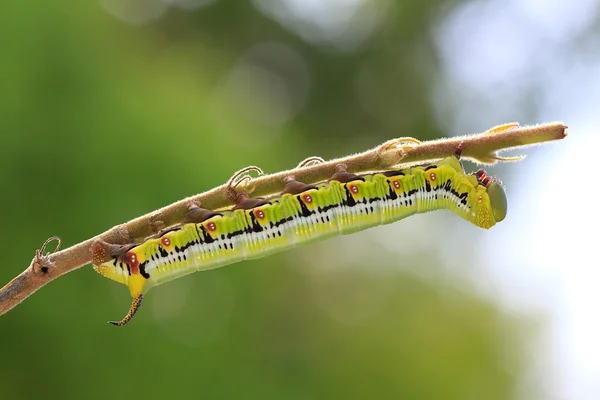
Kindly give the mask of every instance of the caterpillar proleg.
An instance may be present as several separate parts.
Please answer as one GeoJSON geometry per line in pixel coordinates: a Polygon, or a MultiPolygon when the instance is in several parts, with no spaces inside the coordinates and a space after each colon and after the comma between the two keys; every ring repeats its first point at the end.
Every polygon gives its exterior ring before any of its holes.
{"type": "Polygon", "coordinates": [[[237,204],[230,210],[206,210],[193,203],[183,223],[172,227],[138,244],[116,245],[98,241],[92,246],[95,270],[104,276],[128,286],[133,302],[129,312],[123,320],[111,323],[120,327],[130,321],[140,306],[145,293],[152,287],[196,271],[212,269],[243,260],[263,257],[299,245],[341,234],[347,234],[400,220],[414,214],[441,209],[447,209],[477,226],[488,229],[505,218],[507,210],[507,199],[502,185],[482,170],[466,175],[459,160],[460,146],[455,154],[436,163],[403,169],[356,175],[347,171],[343,165],[339,165],[329,180],[313,184],[305,184],[290,177],[285,179],[285,186],[279,195],[266,198],[250,198],[247,192],[232,196],[237,204]],[[104,262],[108,254],[110,261],[104,262]]]}

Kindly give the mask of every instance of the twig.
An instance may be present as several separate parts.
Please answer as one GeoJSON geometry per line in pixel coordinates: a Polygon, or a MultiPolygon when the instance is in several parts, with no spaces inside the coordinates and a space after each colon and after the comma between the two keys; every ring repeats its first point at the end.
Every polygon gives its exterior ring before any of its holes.
{"type": "MultiPolygon", "coordinates": [[[[369,151],[325,162],[318,158],[306,159],[312,162],[302,163],[295,169],[253,178],[250,183],[254,187],[253,196],[262,196],[279,192],[282,188],[286,177],[292,175],[299,181],[306,183],[314,183],[327,179],[338,164],[346,164],[347,170],[355,173],[388,169],[403,164],[415,163],[442,158],[453,154],[459,143],[463,143],[462,158],[485,164],[492,164],[498,161],[513,161],[521,158],[503,158],[498,156],[497,151],[562,139],[566,136],[566,127],[561,123],[550,123],[519,128],[517,124],[508,124],[493,128],[481,134],[426,142],[421,142],[411,138],[393,139],[369,151]]],[[[138,242],[166,227],[174,225],[182,221],[191,203],[196,202],[209,209],[223,208],[232,205],[228,195],[228,185],[222,185],[209,191],[182,200],[113,228],[95,237],[63,250],[44,254],[48,241],[38,250],[29,267],[0,290],[0,315],[6,313],[48,282],[73,270],[92,262],[91,246],[97,240],[115,244],[138,242]]]]}

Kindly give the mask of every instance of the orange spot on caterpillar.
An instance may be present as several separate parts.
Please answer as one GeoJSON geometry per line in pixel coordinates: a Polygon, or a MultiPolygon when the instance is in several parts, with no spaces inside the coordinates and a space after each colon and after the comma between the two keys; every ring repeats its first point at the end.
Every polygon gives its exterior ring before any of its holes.
{"type": "Polygon", "coordinates": [[[255,216],[260,219],[264,219],[265,217],[264,211],[260,209],[256,209],[254,212],[255,216]]]}
{"type": "Polygon", "coordinates": [[[161,243],[166,247],[170,246],[171,244],[171,240],[167,237],[162,237],[161,239],[161,243]]]}
{"type": "Polygon", "coordinates": [[[395,180],[394,179],[393,183],[392,183],[395,189],[401,189],[401,185],[399,181],[395,180]]]}
{"type": "Polygon", "coordinates": [[[431,181],[435,181],[437,178],[435,173],[430,173],[430,177],[431,181]]]}
{"type": "Polygon", "coordinates": [[[210,231],[215,231],[216,229],[216,224],[213,222],[209,222],[206,224],[206,228],[210,231]]]}
{"type": "Polygon", "coordinates": [[[350,191],[354,194],[358,194],[359,190],[357,186],[353,184],[351,184],[348,186],[350,191]]]}
{"type": "Polygon", "coordinates": [[[125,255],[125,261],[129,266],[132,274],[138,274],[139,272],[139,261],[136,254],[133,252],[127,252],[125,255]]]}
{"type": "Polygon", "coordinates": [[[481,195],[479,196],[478,196],[477,200],[480,204],[482,202],[483,198],[481,195]]]}
{"type": "Polygon", "coordinates": [[[311,195],[307,194],[303,195],[302,197],[305,203],[312,203],[313,200],[311,195]]]}

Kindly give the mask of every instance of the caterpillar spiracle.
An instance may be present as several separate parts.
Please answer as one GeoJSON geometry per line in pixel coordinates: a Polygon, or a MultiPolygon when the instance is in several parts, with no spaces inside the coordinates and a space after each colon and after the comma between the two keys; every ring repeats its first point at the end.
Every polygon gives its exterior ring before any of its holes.
{"type": "Polygon", "coordinates": [[[144,294],[152,287],[196,271],[212,269],[243,260],[263,257],[298,245],[341,234],[348,234],[383,224],[388,224],[415,214],[440,209],[447,209],[477,226],[488,229],[506,217],[507,199],[502,185],[482,170],[466,175],[459,159],[460,146],[456,154],[436,163],[397,170],[358,175],[348,172],[340,165],[329,180],[311,185],[303,184],[288,176],[281,194],[268,198],[250,198],[242,193],[233,209],[226,210],[209,210],[201,208],[196,204],[191,205],[184,221],[138,244],[116,245],[98,241],[92,247],[95,270],[105,277],[127,285],[133,300],[130,310],[121,321],[111,323],[119,327],[130,321],[141,305],[144,294]]]}

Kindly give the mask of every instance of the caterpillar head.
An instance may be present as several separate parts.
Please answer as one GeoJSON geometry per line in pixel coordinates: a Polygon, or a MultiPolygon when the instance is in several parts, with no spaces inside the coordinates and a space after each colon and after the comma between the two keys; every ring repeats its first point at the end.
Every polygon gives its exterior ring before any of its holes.
{"type": "Polygon", "coordinates": [[[477,179],[478,186],[476,192],[474,209],[475,215],[475,225],[488,229],[505,218],[507,213],[507,198],[503,187],[499,180],[489,177],[484,170],[479,170],[474,174],[477,179]]]}
{"type": "Polygon", "coordinates": [[[503,187],[499,181],[495,180],[487,187],[487,191],[490,199],[490,203],[492,208],[492,213],[496,222],[500,222],[506,217],[508,204],[507,203],[507,197],[503,187]]]}

